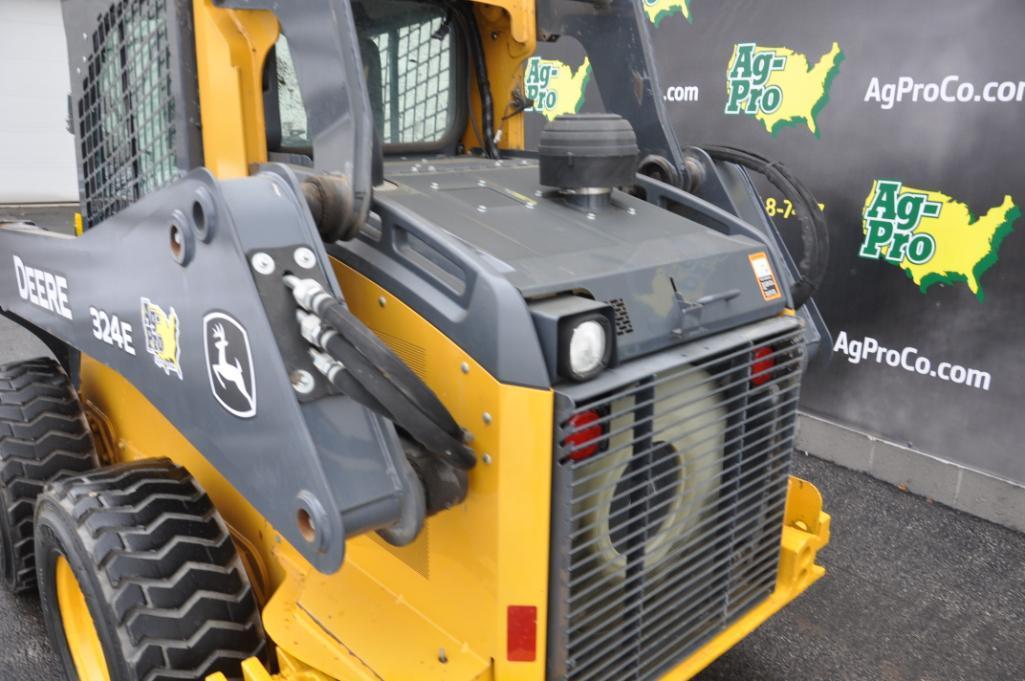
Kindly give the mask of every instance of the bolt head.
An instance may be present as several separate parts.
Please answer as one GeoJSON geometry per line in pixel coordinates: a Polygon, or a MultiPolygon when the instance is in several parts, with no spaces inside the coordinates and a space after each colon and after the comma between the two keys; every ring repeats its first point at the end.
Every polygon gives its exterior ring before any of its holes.
{"type": "Polygon", "coordinates": [[[489,453],[484,453],[482,456],[482,462],[487,465],[491,464],[493,460],[489,453]]]}
{"type": "Polygon", "coordinates": [[[380,296],[378,299],[378,305],[382,308],[386,306],[387,302],[386,298],[384,296],[380,296]]]}
{"type": "Polygon", "coordinates": [[[460,366],[460,370],[461,370],[463,374],[468,374],[470,370],[470,368],[467,362],[462,362],[460,366]]]}
{"type": "Polygon", "coordinates": [[[482,416],[483,420],[483,421],[486,425],[490,425],[491,424],[493,419],[492,418],[491,414],[489,412],[485,411],[482,416]]]}
{"type": "Polygon", "coordinates": [[[297,393],[305,395],[311,393],[315,386],[315,382],[311,373],[305,370],[300,369],[292,372],[290,377],[293,388],[297,393]]]}
{"type": "Polygon", "coordinates": [[[307,247],[300,247],[295,250],[293,256],[296,264],[300,267],[306,269],[310,269],[314,267],[316,263],[316,257],[313,251],[307,247]]]}
{"type": "Polygon", "coordinates": [[[256,252],[251,259],[251,264],[254,270],[260,274],[265,275],[269,275],[273,273],[275,269],[275,261],[270,255],[264,252],[256,252]]]}

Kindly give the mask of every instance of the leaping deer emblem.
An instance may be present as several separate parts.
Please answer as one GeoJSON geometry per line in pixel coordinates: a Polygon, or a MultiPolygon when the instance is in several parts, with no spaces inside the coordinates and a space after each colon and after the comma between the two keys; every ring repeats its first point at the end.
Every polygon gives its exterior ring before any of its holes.
{"type": "Polygon", "coordinates": [[[225,331],[221,324],[217,324],[213,328],[214,345],[217,350],[217,362],[211,366],[212,370],[222,388],[226,388],[227,383],[233,384],[244,397],[249,404],[253,405],[253,400],[246,387],[242,367],[238,358],[234,358],[234,364],[227,362],[225,349],[230,344],[226,339],[225,331]]]}

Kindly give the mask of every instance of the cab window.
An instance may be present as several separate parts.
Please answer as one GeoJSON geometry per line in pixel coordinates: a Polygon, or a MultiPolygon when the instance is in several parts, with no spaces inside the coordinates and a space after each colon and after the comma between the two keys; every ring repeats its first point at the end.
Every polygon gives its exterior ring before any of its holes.
{"type": "MultiPolygon", "coordinates": [[[[458,132],[459,105],[456,82],[457,64],[452,32],[445,9],[436,5],[406,0],[368,0],[353,3],[365,75],[375,127],[387,150],[440,148],[450,142],[458,132]]],[[[272,150],[302,150],[311,147],[307,118],[287,37],[282,35],[275,47],[271,73],[276,112],[268,112],[269,145],[272,150]],[[269,130],[276,122],[278,130],[269,130]]]]}

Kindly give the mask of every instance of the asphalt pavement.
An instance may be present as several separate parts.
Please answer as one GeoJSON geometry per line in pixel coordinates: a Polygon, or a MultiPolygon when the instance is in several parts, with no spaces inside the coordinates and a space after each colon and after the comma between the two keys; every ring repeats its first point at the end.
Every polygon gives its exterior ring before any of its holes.
{"type": "MultiPolygon", "coordinates": [[[[800,452],[794,459],[794,472],[819,486],[832,519],[832,542],[819,556],[829,572],[822,580],[703,672],[698,681],[1025,681],[1025,535],[967,515],[800,452]]],[[[34,595],[12,596],[0,589],[0,681],[36,681],[61,678],[34,595]]],[[[4,318],[0,318],[0,364],[47,354],[45,346],[4,318]]]]}

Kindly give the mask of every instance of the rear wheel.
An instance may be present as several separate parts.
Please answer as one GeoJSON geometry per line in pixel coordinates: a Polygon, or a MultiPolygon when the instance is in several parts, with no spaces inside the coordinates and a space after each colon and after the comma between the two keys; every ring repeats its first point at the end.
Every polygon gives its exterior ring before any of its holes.
{"type": "Polygon", "coordinates": [[[33,533],[33,518],[37,497],[47,482],[63,476],[84,472],[96,468],[96,458],[88,427],[75,391],[61,366],[53,359],[42,358],[0,366],[0,575],[6,587],[15,592],[31,589],[35,584],[33,533]]]}
{"type": "Polygon", "coordinates": [[[38,499],[36,519],[36,560],[40,594],[49,635],[69,678],[85,681],[151,681],[201,679],[220,671],[230,678],[241,678],[241,660],[254,656],[263,658],[266,647],[256,601],[228,530],[205,493],[185,470],[163,459],[118,465],[52,483],[38,499]]]}

